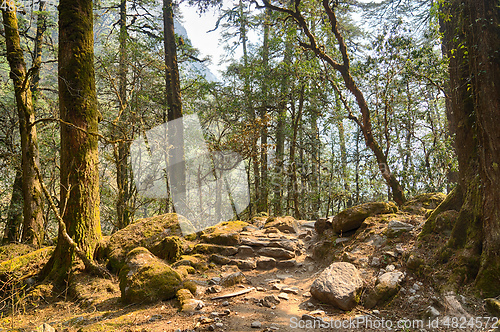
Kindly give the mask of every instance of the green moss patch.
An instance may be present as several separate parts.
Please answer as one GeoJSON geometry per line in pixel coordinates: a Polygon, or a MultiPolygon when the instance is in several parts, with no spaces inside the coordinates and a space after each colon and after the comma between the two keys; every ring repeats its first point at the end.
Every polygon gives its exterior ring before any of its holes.
{"type": "Polygon", "coordinates": [[[182,279],[178,272],[153,255],[145,248],[138,247],[132,250],[127,256],[126,263],[119,274],[121,297],[125,303],[150,303],[162,300],[167,300],[173,298],[182,285],[182,279]]]}
{"type": "Polygon", "coordinates": [[[231,246],[237,245],[240,241],[240,237],[239,233],[244,230],[242,229],[250,224],[242,221],[226,221],[218,224],[205,230],[201,236],[201,240],[207,243],[222,245],[231,246]]]}
{"type": "Polygon", "coordinates": [[[114,271],[118,271],[123,267],[127,253],[137,247],[144,247],[150,249],[158,245],[163,239],[176,236],[181,238],[182,234],[179,224],[179,220],[184,217],[174,214],[166,214],[149,218],[141,219],[112,235],[105,250],[105,255],[109,260],[109,267],[114,271]]]}

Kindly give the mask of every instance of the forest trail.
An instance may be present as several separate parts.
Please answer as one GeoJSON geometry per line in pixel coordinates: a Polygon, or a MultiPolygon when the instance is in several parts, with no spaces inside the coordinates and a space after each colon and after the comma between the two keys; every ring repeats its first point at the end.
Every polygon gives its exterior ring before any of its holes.
{"type": "MultiPolygon", "coordinates": [[[[239,232],[238,253],[230,250],[220,254],[206,255],[208,269],[188,275],[187,279],[194,281],[197,285],[196,296],[198,307],[179,311],[179,303],[176,299],[149,304],[125,304],[121,301],[118,281],[95,278],[83,272],[76,272],[65,291],[54,296],[52,286],[43,284],[23,292],[24,301],[19,301],[15,311],[8,310],[5,301],[0,324],[0,331],[52,331],[50,327],[58,331],[250,331],[315,331],[319,330],[358,331],[386,330],[390,324],[398,331],[437,331],[458,330],[445,322],[445,317],[489,317],[483,301],[472,296],[470,289],[464,288],[459,296],[441,294],[433,276],[443,272],[429,271],[424,262],[442,240],[438,234],[424,244],[416,239],[425,221],[424,216],[401,212],[390,214],[371,216],[358,229],[339,236],[330,229],[324,230],[318,235],[314,221],[300,221],[290,217],[276,218],[271,228],[266,217],[254,217],[251,224],[239,232]],[[348,312],[315,300],[310,294],[310,285],[330,263],[336,261],[350,262],[359,270],[363,281],[362,303],[380,275],[392,271],[401,271],[404,275],[397,293],[393,298],[369,310],[359,304],[348,312]],[[412,226],[395,233],[389,229],[397,221],[412,226]],[[401,322],[414,325],[410,328],[395,328],[401,322]],[[441,322],[440,328],[429,328],[437,319],[441,322]]],[[[479,328],[468,326],[467,331],[488,331],[492,326],[479,328]]]]}

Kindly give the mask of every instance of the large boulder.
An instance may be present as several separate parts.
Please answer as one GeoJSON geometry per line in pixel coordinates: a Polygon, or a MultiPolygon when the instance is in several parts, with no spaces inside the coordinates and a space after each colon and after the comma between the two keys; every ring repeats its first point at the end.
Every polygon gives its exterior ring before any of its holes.
{"type": "MultiPolygon", "coordinates": [[[[180,215],[174,214],[165,214],[163,215],[140,219],[115,233],[110,237],[104,250],[104,255],[109,259],[108,266],[112,271],[119,271],[124,265],[127,254],[133,249],[139,247],[144,247],[157,253],[160,254],[163,248],[168,247],[181,249],[175,244],[175,240],[169,241],[164,239],[175,237],[181,237],[182,233],[178,222],[184,222],[185,218],[180,215]]],[[[164,252],[167,258],[173,259],[174,257],[178,257],[182,254],[181,252],[171,253],[164,252]]]]}
{"type": "Polygon", "coordinates": [[[373,202],[369,203],[366,203],[352,207],[342,211],[332,219],[332,224],[333,230],[337,233],[348,232],[346,231],[354,230],[360,227],[364,220],[368,217],[379,214],[385,214],[396,213],[398,210],[397,206],[391,202],[373,202]]]}
{"type": "Polygon", "coordinates": [[[227,221],[218,224],[214,226],[210,227],[203,231],[201,238],[202,241],[208,243],[226,246],[232,246],[236,245],[240,243],[240,234],[246,226],[249,226],[249,224],[245,222],[241,221],[227,221]]]}
{"type": "Polygon", "coordinates": [[[402,211],[407,212],[413,214],[425,215],[428,211],[436,208],[447,196],[443,193],[426,193],[417,196],[410,200],[405,203],[401,208],[402,211]]]}
{"type": "Polygon", "coordinates": [[[385,303],[392,299],[396,295],[400,288],[401,281],[403,280],[404,276],[403,272],[397,271],[387,272],[381,275],[377,280],[375,287],[370,291],[369,291],[364,299],[364,306],[370,309],[376,306],[376,305],[385,303]]]}
{"type": "Polygon", "coordinates": [[[361,291],[363,286],[363,282],[359,271],[354,265],[344,262],[337,262],[332,264],[320,274],[318,278],[311,284],[310,292],[312,296],[322,302],[330,304],[343,310],[348,311],[355,307],[359,303],[361,291]]]}
{"type": "Polygon", "coordinates": [[[169,266],[146,249],[142,247],[138,247],[129,252],[126,257],[125,264],[119,274],[119,282],[122,301],[126,303],[150,303],[162,300],[167,300],[175,297],[178,290],[182,288],[182,280],[180,275],[169,266]]]}

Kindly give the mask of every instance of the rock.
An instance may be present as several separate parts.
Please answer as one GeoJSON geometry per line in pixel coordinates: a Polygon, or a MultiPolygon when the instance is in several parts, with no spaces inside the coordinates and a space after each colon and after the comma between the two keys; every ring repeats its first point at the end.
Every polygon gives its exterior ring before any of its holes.
{"type": "Polygon", "coordinates": [[[204,242],[208,243],[228,246],[232,246],[236,245],[240,243],[240,232],[244,230],[242,229],[250,224],[242,221],[227,221],[218,224],[214,226],[210,227],[203,231],[201,238],[204,242]]]}
{"type": "Polygon", "coordinates": [[[293,234],[299,233],[299,229],[297,221],[292,217],[290,216],[286,216],[288,217],[272,217],[268,218],[264,226],[264,228],[268,229],[269,228],[275,228],[284,233],[288,233],[293,234]]]}
{"type": "Polygon", "coordinates": [[[289,295],[287,293],[281,292],[280,294],[279,292],[278,298],[280,299],[289,300],[289,295]]]}
{"type": "Polygon", "coordinates": [[[340,233],[345,232],[359,228],[365,219],[370,216],[379,214],[383,214],[396,213],[398,209],[394,203],[390,202],[373,202],[371,203],[366,203],[352,207],[342,211],[332,219],[332,223],[333,229],[336,233],[340,233]]]}
{"type": "Polygon", "coordinates": [[[234,261],[233,260],[221,255],[216,254],[212,254],[210,257],[210,261],[220,265],[225,265],[230,264],[234,261]]]}
{"type": "Polygon", "coordinates": [[[187,289],[180,289],[177,293],[176,295],[181,305],[181,311],[184,312],[191,312],[202,309],[204,305],[204,303],[200,300],[195,299],[191,292],[187,289]]]}
{"type": "Polygon", "coordinates": [[[268,257],[259,257],[256,263],[257,268],[261,270],[268,270],[272,269],[276,267],[276,261],[274,258],[268,257]]]}
{"type": "Polygon", "coordinates": [[[392,299],[396,295],[400,288],[400,284],[404,277],[403,273],[399,271],[395,271],[391,272],[387,272],[381,275],[377,280],[375,287],[370,291],[366,294],[364,301],[364,306],[369,309],[373,308],[378,304],[384,303],[392,299]]]}
{"type": "Polygon", "coordinates": [[[265,228],[264,233],[267,234],[276,234],[281,232],[275,227],[268,227],[270,228],[265,228]]]}
{"type": "Polygon", "coordinates": [[[197,270],[202,271],[203,271],[207,269],[207,265],[205,261],[205,257],[201,255],[197,254],[193,254],[195,255],[182,255],[179,260],[172,264],[172,267],[186,266],[190,266],[197,270]]]}
{"type": "Polygon", "coordinates": [[[413,225],[399,221],[393,220],[391,220],[388,225],[386,232],[387,236],[390,237],[396,237],[405,232],[411,231],[414,227],[413,225]]]}
{"type": "Polygon", "coordinates": [[[376,267],[380,265],[380,258],[378,257],[373,257],[371,262],[370,264],[371,266],[375,266],[376,267]]]}
{"type": "Polygon", "coordinates": [[[149,250],[156,256],[169,262],[174,262],[180,259],[181,256],[184,252],[183,247],[185,241],[177,236],[169,236],[162,239],[151,246],[149,250]]]}
{"type": "Polygon", "coordinates": [[[440,312],[435,308],[432,306],[428,306],[425,311],[423,315],[425,319],[426,318],[432,320],[439,316],[440,316],[440,312]]]}
{"type": "Polygon", "coordinates": [[[347,311],[355,307],[359,301],[360,294],[363,284],[360,273],[353,264],[343,262],[337,262],[332,264],[320,274],[318,278],[312,283],[310,291],[313,297],[320,301],[330,304],[347,311]]]}
{"type": "Polygon", "coordinates": [[[291,259],[289,260],[277,261],[276,266],[276,267],[280,269],[284,269],[295,268],[297,265],[297,263],[295,259],[291,259]]]}
{"type": "Polygon", "coordinates": [[[306,221],[308,222],[304,222],[300,224],[300,228],[301,227],[305,229],[309,229],[310,230],[315,229],[316,222],[314,221],[306,221]]]}
{"type": "Polygon", "coordinates": [[[320,218],[315,222],[314,227],[314,228],[318,234],[322,234],[325,230],[333,228],[332,227],[332,221],[333,217],[328,217],[330,218],[320,218]]]}
{"type": "Polygon", "coordinates": [[[238,247],[238,255],[242,257],[253,257],[255,254],[254,249],[251,247],[246,245],[242,245],[238,247]]]}
{"type": "Polygon", "coordinates": [[[241,244],[253,247],[266,247],[270,245],[270,240],[268,239],[264,239],[260,238],[258,239],[251,237],[242,237],[241,240],[241,244]]]}
{"type": "Polygon", "coordinates": [[[374,246],[378,248],[382,246],[387,242],[387,238],[385,236],[381,236],[377,234],[375,234],[371,236],[364,242],[368,245],[374,246]]]}
{"type": "Polygon", "coordinates": [[[260,248],[257,253],[261,255],[280,259],[290,259],[295,257],[295,253],[291,251],[285,249],[279,248],[260,248]]]}
{"type": "Polygon", "coordinates": [[[235,262],[239,269],[242,270],[252,270],[256,268],[257,266],[255,261],[251,260],[245,260],[236,259],[232,260],[233,264],[235,262]]]}
{"type": "Polygon", "coordinates": [[[124,266],[121,270],[119,276],[121,295],[122,300],[126,303],[150,303],[162,300],[167,300],[173,298],[181,287],[182,283],[181,276],[169,266],[159,259],[152,255],[146,248],[139,247],[134,249],[127,255],[124,266]]]}
{"type": "Polygon", "coordinates": [[[428,210],[432,210],[436,208],[446,197],[446,195],[442,193],[428,193],[422,194],[417,196],[411,200],[407,201],[401,208],[402,211],[407,212],[414,214],[425,215],[428,210]]]}
{"type": "Polygon", "coordinates": [[[414,254],[411,254],[408,258],[406,264],[407,268],[414,271],[418,270],[420,266],[422,266],[424,263],[423,259],[414,254]]]}
{"type": "Polygon", "coordinates": [[[297,287],[283,287],[282,289],[281,287],[281,292],[292,294],[298,295],[299,291],[299,288],[297,287]]]}
{"type": "Polygon", "coordinates": [[[215,286],[211,286],[206,289],[206,292],[211,294],[218,293],[222,291],[222,287],[218,285],[213,285],[215,286]]]}
{"type": "Polygon", "coordinates": [[[40,326],[38,326],[35,330],[35,332],[56,332],[56,329],[49,325],[50,324],[45,323],[40,326]]]}
{"type": "Polygon", "coordinates": [[[270,243],[269,242],[269,247],[278,248],[282,248],[289,251],[295,252],[299,250],[297,241],[295,239],[295,241],[288,239],[272,239],[270,243]]]}
{"type": "MultiPolygon", "coordinates": [[[[36,270],[42,268],[52,255],[55,247],[51,246],[49,247],[45,247],[31,252],[25,253],[28,250],[23,250],[23,254],[4,261],[0,262],[0,283],[2,288],[2,292],[7,291],[5,282],[10,279],[19,280],[19,276],[26,276],[32,274],[36,270]]],[[[8,245],[9,249],[17,247],[13,245],[8,245]]],[[[17,245],[20,247],[25,248],[21,245],[17,245]]],[[[11,257],[15,255],[13,252],[11,257]]]]}
{"type": "Polygon", "coordinates": [[[259,321],[253,321],[251,324],[251,328],[260,328],[262,327],[262,323],[259,321]]]}
{"type": "Polygon", "coordinates": [[[275,295],[274,294],[272,295],[266,296],[262,301],[263,306],[270,308],[280,303],[281,302],[279,298],[275,295]]]}
{"type": "Polygon", "coordinates": [[[177,214],[167,214],[143,219],[140,219],[115,233],[108,240],[102,254],[109,259],[108,267],[113,271],[119,271],[124,265],[127,254],[133,249],[139,247],[144,247],[148,250],[160,244],[164,238],[176,236],[179,237],[183,235],[179,223],[187,222],[187,219],[177,214]]]}
{"type": "Polygon", "coordinates": [[[193,252],[203,254],[218,254],[226,256],[232,256],[238,253],[238,248],[237,248],[233,246],[228,246],[206,243],[202,243],[198,244],[194,247],[193,252]]]}
{"type": "Polygon", "coordinates": [[[244,274],[240,272],[236,272],[226,276],[221,279],[221,285],[225,287],[229,287],[246,282],[247,280],[244,274]]]}

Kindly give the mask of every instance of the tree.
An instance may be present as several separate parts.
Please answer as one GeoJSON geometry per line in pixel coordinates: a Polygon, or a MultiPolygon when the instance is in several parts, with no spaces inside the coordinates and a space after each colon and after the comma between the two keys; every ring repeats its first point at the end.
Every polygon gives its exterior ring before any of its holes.
{"type": "Polygon", "coordinates": [[[391,188],[393,199],[398,205],[402,205],[406,200],[403,189],[389,165],[387,156],[373,134],[373,130],[370,115],[370,110],[367,102],[362,92],[356,83],[352,75],[350,65],[350,60],[346,43],[343,35],[340,30],[336,12],[338,2],[332,6],[328,0],[321,0],[325,15],[328,16],[329,28],[336,39],[342,60],[338,61],[330,54],[325,51],[325,47],[319,44],[313,30],[307,22],[301,10],[301,0],[295,0],[293,9],[289,9],[276,6],[267,0],[263,0],[266,7],[285,14],[296,22],[297,25],[302,29],[307,41],[303,41],[299,44],[304,48],[310,50],[319,58],[340,74],[346,87],[356,99],[361,115],[361,120],[352,113],[348,116],[355,121],[362,131],[366,145],[374,154],[379,165],[380,171],[387,184],[391,188]]]}
{"type": "Polygon", "coordinates": [[[450,60],[449,64],[450,82],[448,115],[451,129],[455,136],[455,144],[459,165],[459,189],[462,193],[463,201],[458,218],[447,246],[461,250],[460,263],[466,269],[466,277],[475,279],[475,284],[483,296],[493,297],[500,295],[500,197],[497,192],[500,187],[500,125],[498,118],[500,107],[500,21],[500,4],[498,0],[451,0],[442,5],[441,21],[444,32],[444,49],[450,60]]]}
{"type": "Polygon", "coordinates": [[[167,114],[168,124],[168,130],[167,135],[169,148],[168,153],[168,183],[171,195],[176,203],[176,212],[181,213],[188,212],[185,205],[186,197],[186,179],[184,155],[184,146],[182,114],[182,106],[180,85],[179,72],[177,60],[177,53],[176,40],[174,28],[174,10],[172,0],[163,0],[164,37],[165,67],[166,97],[168,110],[167,114]]]}
{"type": "Polygon", "coordinates": [[[28,71],[25,63],[23,51],[21,47],[15,3],[11,0],[6,2],[6,5],[2,5],[2,12],[7,50],[7,57],[10,67],[10,76],[13,81],[19,120],[20,134],[21,138],[22,170],[22,184],[24,204],[23,213],[23,222],[22,241],[39,247],[43,244],[44,236],[43,196],[39,179],[36,177],[35,168],[39,163],[39,154],[37,133],[35,123],[35,113],[30,86],[30,82],[32,78],[39,70],[41,58],[37,57],[33,67],[28,71]]]}
{"type": "Polygon", "coordinates": [[[59,99],[61,123],[61,150],[60,163],[61,167],[60,204],[60,214],[66,227],[59,227],[57,246],[51,258],[41,273],[58,282],[66,279],[73,266],[75,254],[80,250],[88,260],[92,260],[95,249],[101,238],[98,158],[98,127],[99,113],[97,109],[94,72],[93,31],[93,15],[92,0],[61,0],[59,4],[59,52],[58,56],[59,84],[59,99]],[[69,235],[75,245],[64,236],[69,235]]]}

